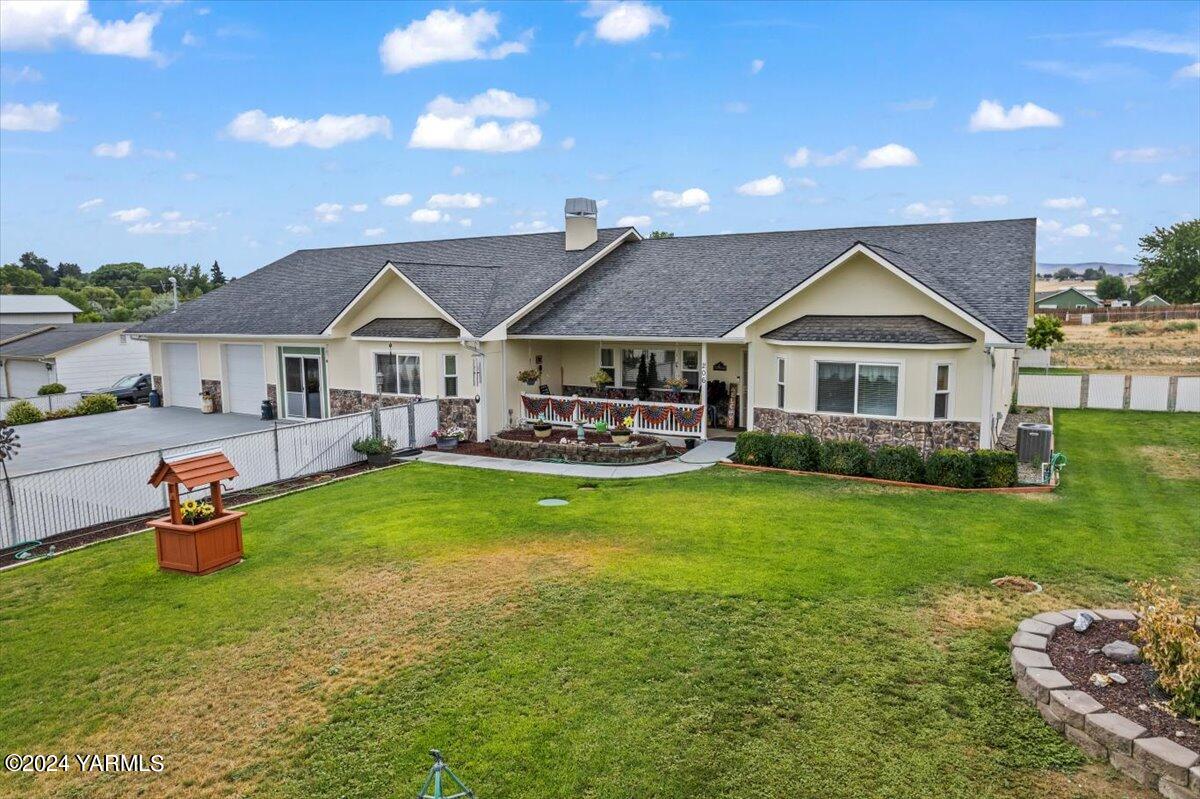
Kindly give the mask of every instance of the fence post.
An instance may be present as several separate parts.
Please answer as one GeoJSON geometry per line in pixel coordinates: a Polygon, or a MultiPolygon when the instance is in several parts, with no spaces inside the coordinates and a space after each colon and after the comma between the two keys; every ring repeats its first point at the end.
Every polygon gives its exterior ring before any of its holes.
{"type": "Polygon", "coordinates": [[[1081,376],[1080,387],[1079,407],[1085,409],[1088,407],[1089,392],[1090,386],[1090,373],[1085,373],[1081,376]]]}
{"type": "Polygon", "coordinates": [[[276,481],[282,480],[278,431],[278,422],[274,420],[272,429],[273,435],[273,445],[276,474],[276,481]]]}
{"type": "Polygon", "coordinates": [[[640,398],[635,397],[633,401],[632,415],[633,421],[633,433],[640,433],[640,428],[641,415],[640,410],[640,398]]]}
{"type": "Polygon", "coordinates": [[[6,512],[9,522],[9,529],[12,536],[12,540],[3,542],[5,546],[19,543],[22,539],[18,532],[15,505],[15,499],[11,484],[11,479],[7,471],[6,465],[0,460],[0,466],[3,466],[3,477],[6,489],[6,512]]]}
{"type": "Polygon", "coordinates": [[[1167,400],[1167,411],[1172,412],[1176,411],[1178,388],[1178,375],[1169,376],[1167,400]]]}
{"type": "Polygon", "coordinates": [[[376,404],[371,410],[372,436],[378,438],[382,438],[382,425],[380,407],[376,404]]]}
{"type": "Polygon", "coordinates": [[[1132,382],[1132,375],[1124,375],[1124,382],[1122,404],[1122,409],[1128,410],[1131,406],[1132,382]]]}
{"type": "Polygon", "coordinates": [[[415,413],[416,403],[410,403],[406,406],[407,418],[407,424],[408,438],[407,447],[414,448],[417,446],[415,438],[415,413]]]}

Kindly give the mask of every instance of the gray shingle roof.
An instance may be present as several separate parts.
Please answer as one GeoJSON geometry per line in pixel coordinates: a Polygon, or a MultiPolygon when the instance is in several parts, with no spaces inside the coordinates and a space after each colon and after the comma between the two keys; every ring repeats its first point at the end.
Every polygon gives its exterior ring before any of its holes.
{"type": "Polygon", "coordinates": [[[805,315],[763,334],[763,338],[782,341],[879,343],[898,344],[957,344],[974,342],[975,338],[923,315],[886,315],[864,316],[834,315],[805,315]]]}
{"type": "Polygon", "coordinates": [[[4,342],[14,338],[19,338],[38,330],[46,329],[54,326],[46,323],[2,323],[0,326],[0,342],[4,342]]]}
{"type": "Polygon", "coordinates": [[[459,335],[459,328],[440,318],[381,318],[374,319],[356,330],[350,335],[355,336],[381,338],[406,338],[437,339],[442,338],[457,339],[459,335]]]}
{"type": "Polygon", "coordinates": [[[629,232],[630,228],[600,228],[597,243],[582,251],[566,252],[563,232],[385,244],[297,251],[184,305],[177,311],[148,320],[131,331],[138,333],[187,333],[272,335],[314,335],[320,333],[389,261],[474,335],[481,335],[523,307],[613,241],[629,232]]]}
{"type": "Polygon", "coordinates": [[[623,245],[510,328],[511,334],[556,335],[720,337],[861,241],[937,294],[989,325],[1012,342],[1024,342],[1035,256],[1035,219],[1001,221],[876,227],[649,239],[623,245]]]}
{"type": "Polygon", "coordinates": [[[132,323],[85,323],[62,325],[0,345],[0,357],[23,357],[30,358],[47,357],[66,349],[129,327],[132,323]]]}

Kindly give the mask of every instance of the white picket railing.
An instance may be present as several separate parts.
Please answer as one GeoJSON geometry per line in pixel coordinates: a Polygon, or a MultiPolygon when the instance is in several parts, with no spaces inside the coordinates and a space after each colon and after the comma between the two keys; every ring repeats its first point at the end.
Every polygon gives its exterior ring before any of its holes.
{"type": "Polygon", "coordinates": [[[620,424],[625,418],[633,417],[632,432],[679,437],[705,437],[706,431],[703,406],[695,404],[654,402],[635,400],[588,398],[573,396],[530,394],[522,393],[522,422],[533,422],[541,419],[559,426],[576,426],[581,420],[586,428],[594,428],[596,421],[603,421],[611,427],[620,424]]]}

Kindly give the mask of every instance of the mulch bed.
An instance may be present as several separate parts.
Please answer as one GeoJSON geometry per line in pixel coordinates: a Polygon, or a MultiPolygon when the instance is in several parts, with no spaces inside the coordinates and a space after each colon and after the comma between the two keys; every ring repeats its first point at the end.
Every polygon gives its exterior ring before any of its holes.
{"type": "MultiPolygon", "coordinates": [[[[452,453],[475,456],[502,458],[513,460],[532,460],[533,452],[509,455],[500,455],[493,450],[489,442],[461,441],[452,453]]],[[[555,430],[548,439],[535,439],[531,429],[515,429],[505,431],[497,435],[512,440],[531,442],[535,440],[557,443],[560,438],[567,437],[573,442],[577,440],[574,430],[564,428],[555,430]]],[[[585,444],[611,443],[611,436],[607,433],[597,433],[589,431],[585,436],[585,444]]],[[[659,439],[643,435],[633,435],[630,440],[640,445],[655,444],[659,439]]],[[[668,445],[667,450],[672,458],[685,450],[668,445]]],[[[427,451],[437,451],[436,444],[423,448],[427,451]]]]}
{"type": "MultiPolygon", "coordinates": [[[[28,553],[32,559],[51,553],[51,546],[56,554],[79,548],[90,544],[146,529],[148,520],[164,515],[165,509],[160,511],[119,522],[102,524],[41,539],[42,543],[28,553]]],[[[337,470],[299,477],[240,491],[224,494],[224,504],[230,508],[307,487],[367,471],[371,468],[364,461],[337,470]]],[[[23,544],[0,553],[0,568],[29,560],[16,558],[17,553],[28,549],[28,544],[23,544]]]]}
{"type": "Polygon", "coordinates": [[[1155,705],[1167,699],[1166,695],[1154,686],[1156,674],[1148,664],[1121,664],[1112,662],[1099,651],[1104,645],[1116,640],[1132,641],[1137,622],[1117,621],[1097,621],[1084,633],[1077,633],[1069,626],[1060,627],[1049,642],[1047,652],[1055,668],[1080,689],[1092,696],[1109,711],[1117,713],[1145,727],[1149,736],[1163,736],[1194,750],[1200,749],[1200,727],[1181,718],[1176,718],[1155,705]],[[1114,683],[1101,688],[1088,682],[1093,673],[1107,674],[1115,671],[1128,679],[1125,685],[1114,683]]]}

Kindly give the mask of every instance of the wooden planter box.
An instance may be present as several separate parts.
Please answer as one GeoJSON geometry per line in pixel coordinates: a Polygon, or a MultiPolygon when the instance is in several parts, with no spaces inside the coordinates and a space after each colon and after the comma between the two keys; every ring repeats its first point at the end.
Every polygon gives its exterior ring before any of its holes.
{"type": "Polygon", "coordinates": [[[169,516],[150,521],[149,525],[155,530],[158,566],[163,569],[200,575],[207,574],[238,562],[243,558],[242,519],[246,514],[238,511],[225,511],[211,520],[195,525],[173,523],[169,516]]]}

